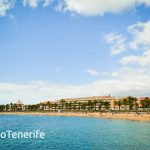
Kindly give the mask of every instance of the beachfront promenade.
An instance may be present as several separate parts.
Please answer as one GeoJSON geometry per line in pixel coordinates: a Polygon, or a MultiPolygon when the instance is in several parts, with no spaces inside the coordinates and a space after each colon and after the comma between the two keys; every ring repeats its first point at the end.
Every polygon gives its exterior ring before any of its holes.
{"type": "Polygon", "coordinates": [[[145,97],[139,98],[129,96],[127,97],[118,98],[110,96],[95,96],[91,97],[73,98],[68,98],[52,101],[54,100],[49,100],[43,101],[37,104],[29,105],[31,104],[27,105],[23,104],[20,100],[16,103],[12,103],[4,105],[0,105],[0,111],[3,112],[31,111],[53,111],[57,112],[68,111],[83,111],[87,112],[106,111],[149,111],[150,109],[150,99],[149,97],[145,97]]]}
{"type": "Polygon", "coordinates": [[[64,116],[85,117],[94,117],[98,118],[117,119],[126,119],[138,121],[150,121],[150,98],[147,97],[139,98],[129,96],[127,97],[117,98],[109,96],[95,96],[91,97],[75,98],[70,98],[62,99],[54,101],[49,100],[41,102],[37,104],[30,105],[26,105],[19,101],[16,103],[12,103],[4,105],[0,105],[0,114],[3,115],[34,115],[55,116],[64,116]]]}

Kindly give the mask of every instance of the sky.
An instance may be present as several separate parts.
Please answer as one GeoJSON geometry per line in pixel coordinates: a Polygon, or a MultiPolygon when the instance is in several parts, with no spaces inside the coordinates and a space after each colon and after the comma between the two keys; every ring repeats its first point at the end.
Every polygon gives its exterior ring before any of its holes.
{"type": "Polygon", "coordinates": [[[132,95],[139,97],[146,96],[150,96],[150,0],[126,0],[122,1],[118,0],[34,0],[0,0],[0,104],[4,104],[21,100],[26,104],[35,103],[46,100],[54,100],[62,98],[108,95],[119,97],[132,95]]]}

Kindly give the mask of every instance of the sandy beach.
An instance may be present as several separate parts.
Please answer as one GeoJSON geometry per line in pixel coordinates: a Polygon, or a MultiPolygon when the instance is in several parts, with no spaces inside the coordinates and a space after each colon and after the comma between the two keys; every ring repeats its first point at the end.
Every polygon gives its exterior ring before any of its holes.
{"type": "Polygon", "coordinates": [[[88,112],[87,113],[79,112],[60,112],[62,113],[56,112],[0,112],[0,115],[37,115],[42,116],[40,115],[47,116],[67,116],[72,117],[70,116],[75,117],[94,117],[99,118],[116,119],[126,119],[136,121],[146,121],[150,122],[150,114],[136,114],[132,113],[134,114],[128,113],[118,113],[120,114],[114,113],[102,113],[96,112],[92,113],[88,112]]]}

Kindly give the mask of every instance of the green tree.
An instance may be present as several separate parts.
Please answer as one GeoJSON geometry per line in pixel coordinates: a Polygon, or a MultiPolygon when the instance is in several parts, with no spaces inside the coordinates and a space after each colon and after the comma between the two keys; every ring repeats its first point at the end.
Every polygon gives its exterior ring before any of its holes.
{"type": "Polygon", "coordinates": [[[142,107],[144,111],[146,107],[147,109],[150,108],[150,99],[147,97],[145,97],[144,100],[141,100],[140,103],[142,106],[142,107]]]}
{"type": "Polygon", "coordinates": [[[18,107],[17,104],[14,104],[13,106],[15,111],[18,111],[18,107]]]}
{"type": "Polygon", "coordinates": [[[123,98],[122,103],[124,106],[126,111],[128,103],[128,102],[127,98],[123,98]]]}
{"type": "Polygon", "coordinates": [[[5,109],[7,112],[9,108],[9,104],[6,104],[5,109]]]}
{"type": "Polygon", "coordinates": [[[78,110],[80,111],[81,110],[81,106],[82,104],[79,100],[78,105],[78,110]]]}
{"type": "Polygon", "coordinates": [[[104,104],[102,100],[100,100],[98,101],[99,105],[99,110],[101,110],[103,106],[103,104],[104,104]]]}
{"type": "Polygon", "coordinates": [[[78,102],[74,101],[73,106],[74,112],[76,109],[76,107],[77,103],[78,102]]]}
{"type": "Polygon", "coordinates": [[[5,105],[0,105],[0,110],[2,113],[5,109],[5,105]]]}
{"type": "Polygon", "coordinates": [[[64,99],[61,99],[60,102],[62,111],[63,110],[65,106],[65,102],[66,103],[64,99]]]}
{"type": "Polygon", "coordinates": [[[147,109],[150,108],[150,99],[147,97],[145,97],[144,102],[145,100],[145,104],[147,109]]]}
{"type": "Polygon", "coordinates": [[[52,106],[51,102],[49,100],[47,103],[48,108],[49,106],[49,112],[52,106]]]}
{"type": "Polygon", "coordinates": [[[88,100],[87,107],[88,105],[88,110],[92,110],[93,106],[93,104],[91,100],[88,100]]]}
{"type": "Polygon", "coordinates": [[[119,101],[115,101],[114,104],[114,105],[119,107],[119,111],[122,105],[122,100],[117,100],[119,101]]]}
{"type": "Polygon", "coordinates": [[[141,100],[140,103],[143,109],[144,111],[146,106],[145,100],[141,100]]]}
{"type": "Polygon", "coordinates": [[[81,109],[85,111],[87,104],[88,103],[83,102],[81,105],[81,109]]]}
{"type": "Polygon", "coordinates": [[[93,103],[95,110],[96,111],[98,101],[96,100],[94,100],[93,103]]]}
{"type": "Polygon", "coordinates": [[[69,105],[69,110],[73,109],[72,108],[72,102],[70,100],[69,105]]]}
{"type": "Polygon", "coordinates": [[[55,101],[54,106],[55,112],[57,109],[57,107],[58,105],[55,101]]]}
{"type": "Polygon", "coordinates": [[[129,106],[129,109],[132,110],[135,105],[135,104],[137,100],[137,98],[129,96],[127,98],[129,106]]]}
{"type": "Polygon", "coordinates": [[[104,101],[103,104],[106,110],[108,110],[110,107],[110,102],[106,101],[104,101]]]}

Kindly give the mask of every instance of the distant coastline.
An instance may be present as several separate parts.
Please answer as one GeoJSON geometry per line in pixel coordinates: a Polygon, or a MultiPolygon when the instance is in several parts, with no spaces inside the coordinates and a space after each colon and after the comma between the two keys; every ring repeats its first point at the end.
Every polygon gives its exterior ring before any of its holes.
{"type": "Polygon", "coordinates": [[[100,96],[86,97],[76,98],[62,99],[55,101],[45,101],[37,104],[31,105],[24,105],[20,100],[16,103],[12,103],[4,105],[0,105],[0,114],[19,115],[36,115],[57,116],[65,116],[86,117],[95,117],[99,118],[118,119],[126,119],[140,121],[150,121],[150,97],[137,98],[135,97],[130,96],[122,98],[116,98],[109,95],[110,96],[100,96]]]}
{"type": "Polygon", "coordinates": [[[0,112],[0,115],[29,115],[46,116],[64,116],[68,117],[66,116],[73,117],[94,117],[98,118],[113,119],[124,119],[136,121],[146,121],[150,122],[150,113],[137,113],[139,114],[132,112],[126,112],[118,113],[102,112],[103,113],[99,112],[0,112]]]}

